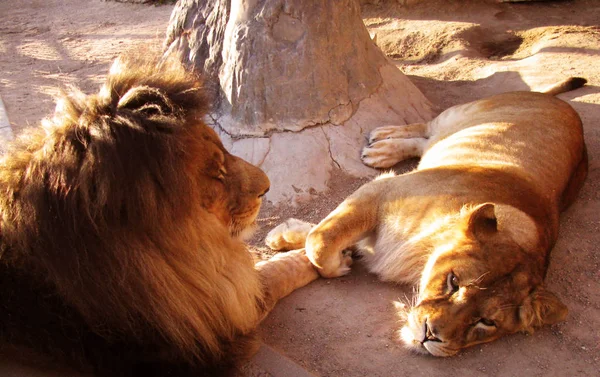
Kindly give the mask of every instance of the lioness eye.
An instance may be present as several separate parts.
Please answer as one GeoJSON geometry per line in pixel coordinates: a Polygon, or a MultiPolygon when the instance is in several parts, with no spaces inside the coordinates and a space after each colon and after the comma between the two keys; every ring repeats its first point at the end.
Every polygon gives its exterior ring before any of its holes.
{"type": "Polygon", "coordinates": [[[478,321],[482,324],[489,327],[496,327],[496,325],[494,321],[486,318],[482,318],[478,321]]]}
{"type": "Polygon", "coordinates": [[[455,276],[453,272],[450,272],[447,277],[447,288],[450,293],[453,293],[459,290],[459,282],[457,277],[455,276]]]}

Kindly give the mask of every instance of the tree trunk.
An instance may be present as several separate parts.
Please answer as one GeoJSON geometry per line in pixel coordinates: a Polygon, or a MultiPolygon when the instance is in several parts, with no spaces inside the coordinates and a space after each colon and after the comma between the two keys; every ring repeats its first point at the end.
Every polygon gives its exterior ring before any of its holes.
{"type": "Polygon", "coordinates": [[[359,158],[365,135],[372,128],[387,123],[403,124],[422,121],[431,117],[430,104],[413,84],[390,62],[371,40],[361,18],[358,0],[180,0],[173,11],[165,45],[168,53],[177,53],[185,61],[204,72],[214,100],[212,123],[232,152],[262,167],[274,183],[268,199],[275,202],[310,195],[305,193],[324,190],[334,168],[356,176],[372,175],[374,171],[361,165],[359,158]]]}

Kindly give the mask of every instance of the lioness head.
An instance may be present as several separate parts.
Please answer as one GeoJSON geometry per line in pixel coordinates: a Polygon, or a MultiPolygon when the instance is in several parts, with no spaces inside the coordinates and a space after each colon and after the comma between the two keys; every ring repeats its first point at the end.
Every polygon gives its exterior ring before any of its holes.
{"type": "Polygon", "coordinates": [[[563,320],[567,313],[566,307],[551,293],[542,286],[544,261],[530,261],[536,255],[530,255],[508,236],[499,231],[493,204],[487,203],[465,212],[452,230],[447,244],[437,248],[430,257],[423,271],[417,303],[407,314],[406,322],[400,333],[402,339],[409,348],[421,352],[428,352],[435,356],[451,356],[466,347],[494,340],[504,335],[521,331],[531,332],[533,328],[563,320]]]}

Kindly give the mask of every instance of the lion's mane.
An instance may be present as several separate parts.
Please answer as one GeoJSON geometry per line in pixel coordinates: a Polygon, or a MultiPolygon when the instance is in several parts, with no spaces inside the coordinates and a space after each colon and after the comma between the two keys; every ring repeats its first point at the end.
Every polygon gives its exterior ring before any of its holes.
{"type": "Polygon", "coordinates": [[[198,167],[211,158],[204,153],[207,127],[201,120],[207,108],[200,80],[175,62],[130,57],[116,62],[99,94],[86,96],[73,88],[60,100],[53,118],[45,120],[40,128],[25,131],[11,146],[0,162],[0,330],[1,352],[24,346],[52,356],[51,363],[59,359],[92,366],[92,370],[105,375],[161,375],[163,366],[175,366],[177,375],[204,367],[208,376],[216,373],[213,369],[244,353],[251,343],[262,305],[260,281],[253,268],[253,260],[243,244],[230,236],[227,228],[202,206],[204,192],[198,167]]]}

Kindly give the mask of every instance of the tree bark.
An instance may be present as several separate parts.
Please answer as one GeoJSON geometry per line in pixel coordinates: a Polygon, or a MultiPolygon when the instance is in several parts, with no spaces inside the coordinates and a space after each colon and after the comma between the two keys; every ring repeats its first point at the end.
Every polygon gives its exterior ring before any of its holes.
{"type": "Polygon", "coordinates": [[[166,53],[178,53],[181,59],[203,72],[207,78],[207,86],[214,97],[213,124],[233,151],[265,169],[275,184],[284,184],[269,195],[271,200],[279,201],[310,189],[324,191],[332,169],[339,168],[353,175],[373,174],[372,170],[359,166],[359,156],[365,131],[387,122],[397,123],[420,122],[432,116],[429,103],[413,84],[394,66],[372,41],[360,16],[358,0],[180,0],[173,12],[165,41],[166,53]],[[296,153],[294,174],[300,176],[290,180],[290,170],[280,168],[292,153],[296,153]],[[355,125],[359,121],[368,121],[370,124],[355,125]],[[321,160],[311,161],[311,155],[321,160]]]}

